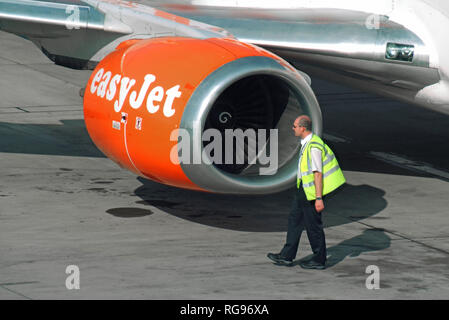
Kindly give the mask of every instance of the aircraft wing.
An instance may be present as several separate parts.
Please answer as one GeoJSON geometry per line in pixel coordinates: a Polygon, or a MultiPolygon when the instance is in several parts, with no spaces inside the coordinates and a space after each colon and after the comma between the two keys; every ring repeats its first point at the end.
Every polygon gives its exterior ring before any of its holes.
{"type": "Polygon", "coordinates": [[[314,0],[302,1],[280,0],[276,1],[214,0],[203,0],[181,1],[177,4],[168,4],[162,1],[139,1],[184,17],[218,26],[230,32],[241,41],[258,45],[271,51],[287,60],[300,70],[319,77],[357,87],[361,89],[437,110],[441,112],[449,113],[449,87],[442,68],[438,52],[445,52],[445,48],[442,44],[447,42],[444,36],[435,37],[431,33],[429,25],[438,23],[430,20],[425,27],[422,22],[436,17],[435,9],[420,3],[423,14],[416,12],[417,8],[407,7],[407,1],[380,0],[375,2],[343,0],[339,1],[314,0]]]}
{"type": "Polygon", "coordinates": [[[419,101],[419,92],[426,88],[440,85],[442,80],[435,48],[425,32],[420,33],[388,16],[392,11],[388,0],[384,0],[385,5],[369,5],[363,2],[357,8],[351,1],[351,6],[332,7],[326,1],[306,1],[304,5],[300,2],[280,0],[269,6],[266,1],[233,1],[191,0],[158,1],[144,0],[133,2],[115,0],[1,0],[0,5],[0,30],[14,33],[32,41],[52,60],[59,65],[80,69],[84,68],[91,69],[123,41],[135,38],[150,38],[168,36],[190,37],[203,39],[210,38],[236,37],[240,41],[255,44],[267,49],[287,60],[297,68],[311,75],[316,75],[409,102],[432,107],[446,103],[439,101],[433,104],[425,96],[419,101]],[[314,6],[309,3],[327,3],[314,6]]]}

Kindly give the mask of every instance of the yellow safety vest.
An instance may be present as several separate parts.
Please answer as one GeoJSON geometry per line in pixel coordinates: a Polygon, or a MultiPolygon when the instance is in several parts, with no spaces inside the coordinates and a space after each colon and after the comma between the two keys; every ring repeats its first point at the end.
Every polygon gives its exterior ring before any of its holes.
{"type": "Polygon", "coordinates": [[[325,144],[321,138],[313,134],[312,138],[304,149],[301,160],[300,166],[301,176],[298,177],[297,182],[298,189],[302,180],[303,188],[308,200],[311,201],[316,199],[316,194],[314,178],[311,162],[311,149],[312,147],[320,149],[322,153],[323,175],[323,196],[330,193],[342,185],[346,182],[342,171],[334,154],[330,148],[325,144]]]}

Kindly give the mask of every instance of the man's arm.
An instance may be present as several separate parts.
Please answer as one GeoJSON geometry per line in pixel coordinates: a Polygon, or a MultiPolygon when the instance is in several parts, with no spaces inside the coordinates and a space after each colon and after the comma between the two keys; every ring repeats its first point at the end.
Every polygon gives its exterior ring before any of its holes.
{"type": "MultiPolygon", "coordinates": [[[[323,177],[322,152],[320,149],[312,147],[311,151],[312,163],[312,169],[314,174],[315,190],[316,197],[318,198],[322,197],[323,193],[323,177]]],[[[324,204],[323,200],[315,200],[315,207],[317,212],[320,212],[324,210],[324,204]]]]}
{"type": "MultiPolygon", "coordinates": [[[[316,197],[318,198],[322,198],[323,188],[323,176],[322,172],[314,171],[314,177],[315,187],[316,197]]],[[[320,200],[317,199],[315,202],[315,207],[317,212],[320,212],[324,210],[324,203],[322,199],[320,200]]]]}

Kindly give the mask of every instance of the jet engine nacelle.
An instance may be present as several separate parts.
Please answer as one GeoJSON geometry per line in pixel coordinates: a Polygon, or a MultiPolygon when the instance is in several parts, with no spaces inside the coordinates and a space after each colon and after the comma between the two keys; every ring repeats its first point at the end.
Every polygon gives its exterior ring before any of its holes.
{"type": "Polygon", "coordinates": [[[306,80],[289,64],[266,50],[231,39],[158,38],[146,40],[130,40],[121,44],[96,67],[86,87],[84,98],[84,113],[87,130],[97,147],[107,156],[121,166],[143,177],[165,184],[183,188],[222,193],[264,194],[280,191],[292,186],[295,182],[300,141],[291,130],[294,119],[301,114],[307,114],[312,117],[314,133],[321,133],[321,112],[314,94],[306,80]],[[230,134],[243,132],[243,140],[238,142],[239,136],[230,134]],[[267,163],[267,159],[277,163],[267,163]]]}

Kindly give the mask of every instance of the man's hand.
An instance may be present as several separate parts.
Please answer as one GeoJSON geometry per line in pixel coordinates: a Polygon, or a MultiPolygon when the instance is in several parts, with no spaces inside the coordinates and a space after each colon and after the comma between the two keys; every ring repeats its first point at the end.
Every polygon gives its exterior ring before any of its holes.
{"type": "Polygon", "coordinates": [[[324,201],[322,200],[316,200],[315,203],[315,208],[318,213],[319,213],[323,211],[325,207],[324,205],[324,201]]]}

